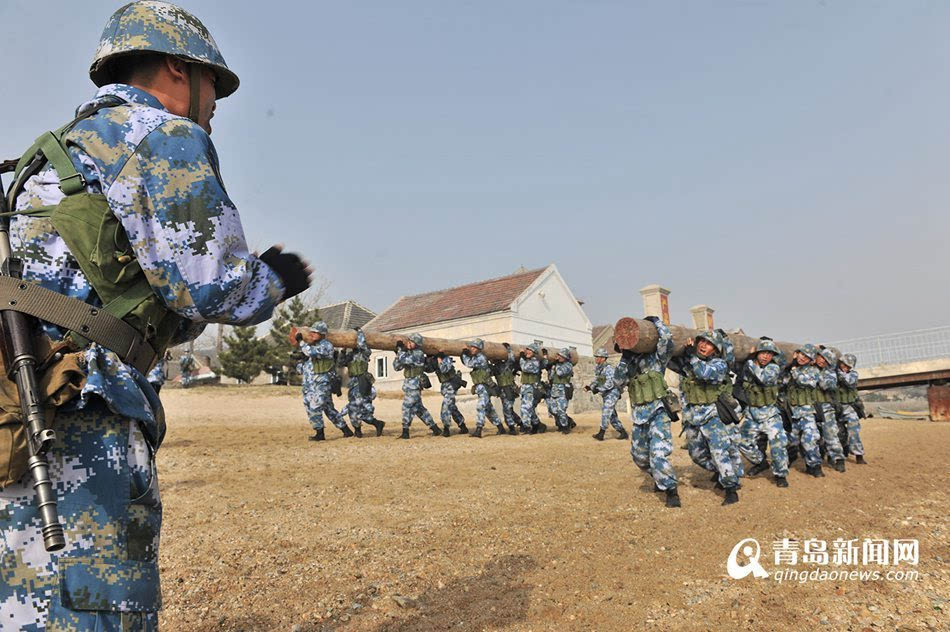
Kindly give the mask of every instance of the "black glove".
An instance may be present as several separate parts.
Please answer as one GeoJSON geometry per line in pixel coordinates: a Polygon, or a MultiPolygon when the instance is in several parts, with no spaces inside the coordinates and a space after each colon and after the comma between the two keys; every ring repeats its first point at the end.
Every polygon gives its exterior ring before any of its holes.
{"type": "Polygon", "coordinates": [[[357,333],[361,331],[361,327],[359,326],[357,326],[352,329],[357,333]]]}
{"type": "Polygon", "coordinates": [[[440,352],[435,356],[437,360],[441,361],[441,360],[445,359],[446,355],[442,352],[440,352]]]}
{"type": "Polygon", "coordinates": [[[509,343],[505,342],[502,343],[505,348],[510,350],[511,346],[509,343]]]}
{"type": "Polygon", "coordinates": [[[298,332],[297,332],[295,336],[295,339],[299,342],[303,341],[303,337],[302,333],[298,332]]]}
{"type": "Polygon", "coordinates": [[[395,343],[395,346],[398,351],[402,351],[403,350],[405,345],[404,345],[403,341],[399,340],[395,343]]]}
{"type": "Polygon", "coordinates": [[[522,359],[525,359],[526,357],[526,355],[524,351],[522,351],[519,353],[519,357],[522,359]]]}
{"type": "Polygon", "coordinates": [[[258,257],[279,276],[285,287],[284,300],[291,298],[308,289],[310,285],[310,275],[306,262],[295,253],[284,253],[277,247],[271,247],[258,257]]]}
{"type": "Polygon", "coordinates": [[[647,316],[643,319],[649,321],[655,325],[659,323],[661,319],[659,317],[655,316],[647,316]]]}

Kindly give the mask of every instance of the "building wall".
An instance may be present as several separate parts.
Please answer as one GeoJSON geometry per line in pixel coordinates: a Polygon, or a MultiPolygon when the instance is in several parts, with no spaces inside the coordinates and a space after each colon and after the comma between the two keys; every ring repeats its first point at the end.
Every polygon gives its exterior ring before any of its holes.
{"type": "Polygon", "coordinates": [[[546,347],[575,347],[581,356],[592,356],[591,322],[562,279],[552,266],[551,270],[540,277],[519,299],[513,307],[513,342],[517,344],[528,344],[540,339],[546,347]]]}

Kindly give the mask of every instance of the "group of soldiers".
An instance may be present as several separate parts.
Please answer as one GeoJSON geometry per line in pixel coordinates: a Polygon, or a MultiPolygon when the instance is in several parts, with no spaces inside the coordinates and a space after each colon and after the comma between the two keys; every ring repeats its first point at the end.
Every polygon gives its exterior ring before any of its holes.
{"type": "Polygon", "coordinates": [[[601,439],[608,423],[616,420],[615,406],[625,386],[629,392],[633,422],[631,453],[634,463],[653,477],[655,491],[665,492],[667,507],[682,506],[677,490],[677,478],[669,459],[673,449],[670,423],[681,416],[688,452],[693,462],[712,473],[716,487],[724,491],[723,505],[738,502],[739,478],[759,474],[771,468],[776,486],[788,487],[789,464],[803,454],[807,474],[823,478],[822,463],[825,457],[837,472],[845,472],[845,457],[853,453],[857,464],[866,464],[860,433],[860,419],[866,416],[857,388],[856,356],[839,356],[835,349],[806,344],[795,351],[790,363],[770,338],[762,337],[744,362],[736,362],[735,349],[725,331],[708,329],[688,341],[684,354],[674,359],[672,331],[656,317],[649,317],[657,330],[658,342],[654,352],[640,354],[624,351],[616,368],[608,365],[606,349],[597,350],[598,378],[593,388],[605,396],[600,433],[594,437],[601,439]],[[666,378],[667,367],[681,376],[678,397],[669,389],[666,378]],[[745,473],[741,456],[753,464],[745,473]]]}
{"type": "MultiPolygon", "coordinates": [[[[672,332],[658,317],[648,317],[658,331],[657,349],[648,353],[623,352],[617,366],[610,364],[606,348],[595,351],[595,379],[583,389],[602,397],[601,425],[593,438],[603,442],[609,424],[616,430],[618,439],[631,439],[631,456],[636,465],[653,476],[655,490],[665,492],[667,507],[681,507],[676,476],[669,459],[674,447],[670,424],[681,417],[688,451],[694,463],[713,473],[713,480],[724,493],[724,504],[737,503],[740,477],[758,475],[771,467],[776,486],[787,487],[789,464],[803,455],[806,473],[821,478],[823,457],[839,472],[845,472],[845,456],[853,454],[858,464],[865,463],[859,420],[866,415],[857,393],[856,357],[849,354],[839,357],[835,349],[807,344],[796,350],[790,363],[770,338],[762,338],[744,362],[737,362],[734,347],[725,331],[709,329],[688,342],[684,353],[675,359],[672,332]],[[629,396],[633,426],[629,436],[615,409],[626,389],[629,396]],[[667,368],[680,375],[678,396],[667,386],[667,368]],[[741,456],[751,464],[746,473],[741,456]]],[[[471,370],[472,393],[476,398],[476,426],[470,433],[457,404],[457,395],[467,384],[452,357],[443,353],[428,355],[422,350],[423,338],[415,333],[396,343],[395,369],[404,371],[401,439],[408,439],[411,422],[417,417],[437,436],[450,436],[453,423],[459,433],[481,439],[486,420],[494,425],[499,435],[544,433],[547,428],[536,412],[543,400],[559,432],[568,433],[577,425],[567,411],[573,395],[571,349],[561,349],[553,359],[537,344],[528,345],[517,356],[506,342],[507,358],[489,361],[481,338],[466,342],[460,361],[471,370]],[[422,392],[433,385],[428,374],[438,377],[442,399],[439,426],[423,403],[422,392]],[[491,397],[499,397],[503,414],[497,413],[491,397]],[[520,416],[514,406],[520,397],[520,416]]],[[[357,329],[357,348],[337,351],[327,339],[327,325],[320,321],[312,326],[312,342],[298,334],[305,405],[314,433],[310,440],[324,440],[324,415],[347,436],[362,436],[362,424],[373,424],[379,437],[385,424],[375,418],[373,401],[377,394],[367,366],[371,351],[361,330],[357,329]],[[339,369],[347,370],[348,402],[339,413],[333,405],[333,394],[342,395],[339,369]]]]}

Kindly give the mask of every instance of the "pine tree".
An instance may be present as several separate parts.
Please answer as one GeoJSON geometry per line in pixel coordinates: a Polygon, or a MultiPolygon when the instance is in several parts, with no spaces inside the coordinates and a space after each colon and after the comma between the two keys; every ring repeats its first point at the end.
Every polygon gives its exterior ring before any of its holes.
{"type": "Polygon", "coordinates": [[[223,338],[228,348],[219,354],[218,358],[223,374],[236,379],[243,383],[249,383],[261,373],[268,361],[270,346],[267,340],[256,338],[254,326],[247,327],[234,327],[231,333],[223,338]]]}
{"type": "Polygon", "coordinates": [[[320,318],[318,309],[309,305],[299,296],[295,296],[277,309],[274,314],[271,327],[267,339],[269,350],[266,364],[270,373],[274,374],[281,373],[281,367],[289,367],[286,373],[289,384],[300,384],[300,376],[296,370],[296,363],[289,360],[291,354],[294,350],[289,341],[289,334],[292,326],[310,326],[320,318]]]}

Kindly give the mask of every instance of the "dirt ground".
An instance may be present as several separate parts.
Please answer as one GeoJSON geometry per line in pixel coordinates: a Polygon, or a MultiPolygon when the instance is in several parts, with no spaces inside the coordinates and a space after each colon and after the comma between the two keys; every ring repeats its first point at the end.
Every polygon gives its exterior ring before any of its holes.
{"type": "MultiPolygon", "coordinates": [[[[876,419],[865,420],[863,435],[869,463],[814,480],[794,464],[788,489],[777,489],[767,476],[744,480],[740,503],[725,508],[704,471],[692,465],[678,438],[673,461],[679,478],[683,508],[667,510],[649,480],[631,463],[627,442],[591,439],[600,416],[585,414],[572,435],[496,436],[491,428],[481,441],[464,436],[434,437],[416,420],[411,441],[399,441],[399,400],[379,399],[377,416],[388,423],[382,438],[346,439],[328,423],[328,441],[313,444],[297,389],[276,387],[204,387],[163,391],[169,430],[158,457],[165,516],[161,556],[164,608],[161,617],[165,630],[633,630],[793,629],[842,630],[947,630],[950,592],[947,447],[950,443],[950,424],[876,419]],[[763,544],[762,566],[773,573],[772,542],[780,539],[919,539],[919,565],[895,567],[919,572],[917,580],[791,582],[726,576],[726,560],[735,544],[750,536],[763,544]]],[[[438,412],[439,398],[425,398],[428,410],[438,412]]],[[[473,427],[473,403],[462,406],[473,427]]]]}

